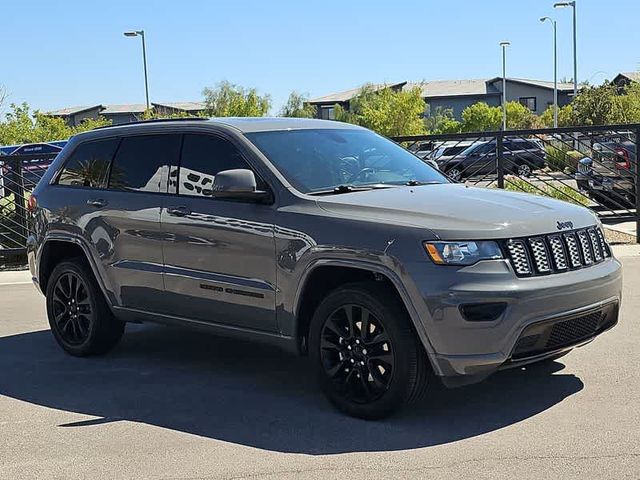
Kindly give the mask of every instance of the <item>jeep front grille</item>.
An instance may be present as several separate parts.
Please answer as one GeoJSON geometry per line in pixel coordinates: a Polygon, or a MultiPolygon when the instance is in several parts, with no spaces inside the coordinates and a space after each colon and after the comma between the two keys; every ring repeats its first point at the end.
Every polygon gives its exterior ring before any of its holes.
{"type": "Polygon", "coordinates": [[[603,261],[611,255],[603,233],[599,227],[590,227],[560,234],[552,234],[525,238],[507,240],[504,246],[510,261],[517,275],[522,276],[543,275],[562,272],[590,266],[603,261]]]}

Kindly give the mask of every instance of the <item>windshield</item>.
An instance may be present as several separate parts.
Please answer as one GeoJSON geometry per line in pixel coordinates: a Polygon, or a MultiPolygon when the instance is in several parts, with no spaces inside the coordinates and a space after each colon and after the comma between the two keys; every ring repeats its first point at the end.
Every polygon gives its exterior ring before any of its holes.
{"type": "Polygon", "coordinates": [[[408,183],[448,183],[445,177],[420,159],[400,146],[368,130],[344,129],[305,129],[301,130],[273,131],[249,133],[245,134],[263,153],[296,189],[304,193],[311,193],[347,185],[356,187],[370,185],[404,185],[408,183]]]}

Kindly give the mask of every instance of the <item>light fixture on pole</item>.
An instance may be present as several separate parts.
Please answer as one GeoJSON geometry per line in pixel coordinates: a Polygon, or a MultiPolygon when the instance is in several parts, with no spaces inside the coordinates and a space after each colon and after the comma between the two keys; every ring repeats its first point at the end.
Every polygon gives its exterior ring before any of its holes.
{"type": "Polygon", "coordinates": [[[502,121],[502,128],[505,132],[507,123],[506,112],[506,48],[511,45],[509,41],[503,41],[499,44],[502,49],[502,112],[503,116],[502,121]]]}
{"type": "Polygon", "coordinates": [[[146,49],[145,34],[143,29],[138,31],[130,31],[124,32],[124,36],[129,37],[133,37],[140,36],[142,40],[143,65],[144,69],[145,88],[146,100],[146,109],[149,110],[150,108],[149,90],[148,85],[147,62],[146,57],[146,49]]]}
{"type": "Polygon", "coordinates": [[[554,66],[554,77],[553,112],[554,128],[558,128],[558,100],[557,77],[557,22],[551,18],[546,16],[539,19],[542,22],[548,21],[552,23],[553,29],[553,46],[554,52],[553,56],[554,66]]]}
{"type": "Polygon", "coordinates": [[[576,4],[575,0],[570,1],[558,2],[553,5],[554,8],[559,8],[572,7],[573,11],[573,63],[574,63],[573,67],[574,99],[577,95],[578,88],[577,71],[577,25],[576,4]]]}

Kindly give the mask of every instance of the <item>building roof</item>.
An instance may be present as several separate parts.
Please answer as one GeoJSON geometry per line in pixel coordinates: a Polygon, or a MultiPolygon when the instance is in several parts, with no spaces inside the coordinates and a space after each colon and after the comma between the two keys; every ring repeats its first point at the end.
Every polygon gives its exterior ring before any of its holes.
{"type": "Polygon", "coordinates": [[[89,110],[97,108],[102,108],[102,105],[98,104],[94,105],[84,105],[67,107],[60,109],[52,111],[47,112],[47,115],[56,116],[66,116],[75,114],[89,110]]]}
{"type": "Polygon", "coordinates": [[[206,104],[203,102],[151,102],[155,106],[166,107],[179,110],[188,111],[200,111],[206,109],[206,104]]]}
{"type": "MultiPolygon", "coordinates": [[[[101,114],[138,114],[143,113],[146,109],[146,104],[97,104],[93,105],[89,105],[73,106],[47,112],[48,115],[55,116],[69,116],[93,109],[99,109],[101,114]]],[[[207,106],[201,102],[155,102],[151,105],[190,112],[204,110],[207,106]]]]}
{"type": "MultiPolygon", "coordinates": [[[[378,84],[373,87],[380,90],[386,86],[392,88],[400,88],[405,91],[417,87],[422,89],[422,97],[427,98],[462,96],[473,96],[496,95],[501,92],[501,87],[498,82],[502,80],[501,76],[489,79],[443,80],[415,82],[402,82],[388,85],[378,84]]],[[[310,104],[338,103],[350,100],[359,93],[360,88],[356,88],[308,100],[310,104]]],[[[547,89],[553,89],[553,82],[548,81],[516,78],[507,78],[507,81],[524,84],[547,89]]],[[[573,91],[573,83],[565,83],[559,82],[558,91],[573,91]]]]}
{"type": "MultiPolygon", "coordinates": [[[[307,103],[336,103],[348,101],[356,96],[361,91],[362,87],[351,89],[345,91],[334,93],[324,96],[312,99],[307,103]]],[[[400,83],[388,84],[371,84],[371,87],[375,90],[379,90],[388,87],[394,89],[401,87],[408,82],[398,82],[400,83]]]]}
{"type": "Polygon", "coordinates": [[[614,82],[622,77],[632,81],[640,82],[640,71],[636,71],[634,72],[624,72],[620,73],[615,77],[614,82]]]}
{"type": "MultiPolygon", "coordinates": [[[[548,89],[554,89],[554,81],[549,81],[530,79],[516,78],[510,77],[512,78],[507,78],[507,81],[535,86],[548,89]]],[[[565,82],[557,82],[558,90],[563,91],[573,91],[574,85],[573,83],[565,82]]],[[[502,80],[502,77],[496,77],[490,80],[490,82],[494,83],[502,80]]]]}
{"type": "Polygon", "coordinates": [[[416,83],[408,82],[402,90],[407,90],[418,87],[422,89],[422,96],[426,98],[455,96],[478,95],[489,95],[499,93],[497,89],[490,84],[486,79],[472,79],[468,80],[444,80],[421,82],[416,83]]]}
{"type": "Polygon", "coordinates": [[[108,105],[103,105],[103,110],[99,113],[104,114],[115,114],[138,113],[143,113],[146,109],[146,104],[112,104],[108,105]]]}

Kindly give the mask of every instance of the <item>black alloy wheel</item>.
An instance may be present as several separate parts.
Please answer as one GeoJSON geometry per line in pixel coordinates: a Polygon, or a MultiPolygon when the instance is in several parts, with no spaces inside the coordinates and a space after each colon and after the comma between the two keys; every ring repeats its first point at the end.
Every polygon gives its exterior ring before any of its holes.
{"type": "Polygon", "coordinates": [[[46,288],[46,300],[47,314],[51,330],[58,344],[68,353],[75,356],[86,356],[106,353],[116,346],[124,333],[125,323],[113,315],[87,261],[81,258],[74,258],[60,262],[48,276],[46,288]]]}
{"type": "Polygon", "coordinates": [[[379,419],[394,413],[404,406],[418,401],[426,391],[431,372],[430,364],[404,305],[392,286],[382,281],[364,281],[345,284],[326,294],[315,310],[309,328],[309,355],[323,392],[336,407],[351,416],[368,419],[379,419]]]}
{"type": "Polygon", "coordinates": [[[369,403],[376,400],[387,391],[393,376],[395,365],[394,350],[389,337],[382,324],[369,309],[359,305],[349,304],[338,308],[325,320],[321,335],[321,361],[326,374],[331,378],[343,395],[357,403],[369,403]]]}
{"type": "Polygon", "coordinates": [[[89,337],[92,326],[95,320],[95,315],[91,303],[87,286],[81,277],[76,273],[69,271],[58,277],[53,290],[53,313],[58,332],[63,342],[75,347],[86,342],[89,337]]]}

